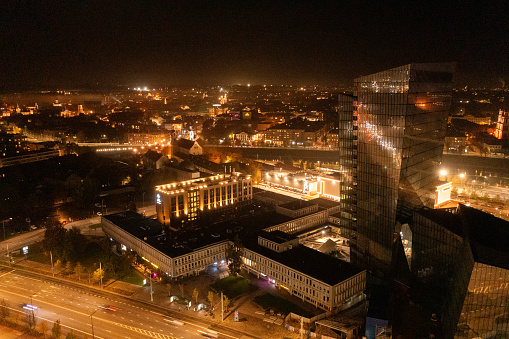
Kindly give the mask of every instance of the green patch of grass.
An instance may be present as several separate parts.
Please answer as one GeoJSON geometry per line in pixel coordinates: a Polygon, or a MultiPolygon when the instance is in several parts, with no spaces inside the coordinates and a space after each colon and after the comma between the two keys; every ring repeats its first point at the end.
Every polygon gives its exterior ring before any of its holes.
{"type": "Polygon", "coordinates": [[[284,314],[289,314],[290,312],[309,318],[313,317],[313,314],[290,302],[286,300],[273,295],[268,293],[258,296],[254,298],[254,302],[261,306],[262,308],[267,309],[272,309],[276,311],[276,312],[280,312],[284,314]]]}
{"type": "Polygon", "coordinates": [[[223,291],[223,293],[227,295],[230,299],[234,298],[242,294],[251,292],[257,290],[257,287],[253,285],[246,279],[242,277],[238,276],[236,277],[232,276],[228,276],[228,277],[218,280],[210,286],[218,292],[223,291]]]}
{"type": "Polygon", "coordinates": [[[138,285],[143,285],[144,276],[143,278],[140,273],[138,273],[135,269],[131,269],[129,273],[118,280],[128,283],[138,285]]]}
{"type": "Polygon", "coordinates": [[[103,224],[99,223],[97,224],[96,224],[89,226],[89,229],[95,229],[100,228],[103,226],[101,225],[103,224]]]}

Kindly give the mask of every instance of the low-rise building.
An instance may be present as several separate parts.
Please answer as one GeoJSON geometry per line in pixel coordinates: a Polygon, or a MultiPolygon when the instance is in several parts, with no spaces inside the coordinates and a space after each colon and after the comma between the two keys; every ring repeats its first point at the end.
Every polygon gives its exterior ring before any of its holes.
{"type": "Polygon", "coordinates": [[[244,267],[250,272],[266,280],[278,287],[303,300],[312,304],[321,309],[330,311],[364,292],[366,285],[366,270],[361,270],[348,263],[302,245],[300,245],[297,237],[279,231],[265,232],[258,236],[258,242],[246,244],[244,251],[243,260],[244,267]]]}
{"type": "Polygon", "coordinates": [[[467,138],[465,134],[463,133],[448,129],[446,133],[445,139],[444,142],[444,151],[447,152],[456,152],[460,153],[465,151],[467,144],[467,138]]]}
{"type": "Polygon", "coordinates": [[[248,234],[244,241],[241,257],[244,269],[260,278],[265,279],[278,288],[291,294],[326,311],[333,311],[344,306],[349,301],[362,299],[366,284],[366,271],[358,269],[348,263],[300,244],[300,238],[297,233],[307,229],[314,229],[318,223],[327,223],[330,215],[338,212],[338,203],[318,198],[316,205],[306,204],[292,207],[281,205],[292,212],[303,210],[306,214],[297,213],[297,219],[272,211],[257,216],[256,221],[249,215],[233,224],[231,220],[214,225],[214,229],[198,227],[180,232],[168,231],[167,225],[156,220],[148,219],[134,212],[128,211],[102,217],[103,231],[117,244],[117,248],[122,251],[133,251],[146,260],[153,271],[173,278],[198,274],[208,266],[226,263],[226,250],[233,244],[231,227],[245,226],[246,232],[258,227],[257,231],[248,234]],[[263,231],[260,227],[266,227],[263,231]]]}
{"type": "Polygon", "coordinates": [[[483,140],[482,144],[485,150],[490,153],[497,153],[501,151],[504,143],[503,140],[500,140],[490,135],[483,138],[483,140]]]}
{"type": "Polygon", "coordinates": [[[282,124],[276,125],[267,129],[264,134],[264,142],[268,144],[279,146],[311,146],[320,145],[322,142],[322,138],[327,132],[326,124],[320,121],[310,121],[297,118],[282,124]]]}
{"type": "Polygon", "coordinates": [[[199,155],[203,154],[203,148],[198,142],[183,138],[180,138],[173,143],[173,152],[176,153],[182,153],[186,155],[199,155]]]}
{"type": "Polygon", "coordinates": [[[146,145],[163,144],[167,144],[170,140],[171,136],[166,132],[154,131],[148,132],[139,132],[127,133],[128,143],[131,144],[146,145]]]}
{"type": "Polygon", "coordinates": [[[484,117],[478,117],[471,115],[467,115],[463,116],[449,116],[448,119],[448,123],[452,123],[452,119],[458,119],[465,120],[481,125],[490,125],[491,123],[491,118],[490,116],[484,117]]]}
{"type": "Polygon", "coordinates": [[[157,152],[152,150],[148,150],[142,157],[144,167],[149,170],[155,170],[159,169],[163,167],[167,164],[169,163],[169,158],[165,156],[160,153],[157,152]]]}
{"type": "Polygon", "coordinates": [[[248,201],[252,199],[252,181],[250,176],[243,175],[239,173],[228,175],[219,175],[156,186],[156,204],[157,218],[159,222],[164,223],[175,229],[179,229],[181,225],[176,226],[171,223],[179,219],[195,220],[200,211],[206,211],[235,204],[244,201],[248,201]]]}

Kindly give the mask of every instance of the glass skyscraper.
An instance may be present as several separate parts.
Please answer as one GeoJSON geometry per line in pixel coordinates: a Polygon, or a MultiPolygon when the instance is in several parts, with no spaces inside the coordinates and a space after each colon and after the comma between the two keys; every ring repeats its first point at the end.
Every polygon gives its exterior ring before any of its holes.
{"type": "Polygon", "coordinates": [[[412,212],[415,208],[434,205],[433,196],[436,184],[438,166],[440,162],[446,129],[446,119],[450,105],[454,64],[446,63],[420,64],[416,63],[403,66],[355,79],[355,97],[339,96],[339,114],[340,120],[339,133],[340,157],[340,163],[344,172],[341,221],[344,226],[350,226],[357,236],[352,240],[352,256],[354,260],[382,273],[389,272],[392,256],[392,246],[398,231],[397,226],[411,221],[412,212]],[[347,122],[348,115],[351,123],[347,122]]]}
{"type": "Polygon", "coordinates": [[[479,210],[460,204],[455,212],[451,213],[444,210],[424,208],[414,213],[413,225],[412,274],[414,278],[413,291],[413,301],[421,307],[436,315],[443,338],[509,338],[509,222],[479,210]]]}

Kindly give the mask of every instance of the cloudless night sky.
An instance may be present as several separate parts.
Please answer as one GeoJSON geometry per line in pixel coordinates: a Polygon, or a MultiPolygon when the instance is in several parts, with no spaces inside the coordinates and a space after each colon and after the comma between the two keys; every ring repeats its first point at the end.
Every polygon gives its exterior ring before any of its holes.
{"type": "Polygon", "coordinates": [[[392,1],[231,1],[41,1],[1,0],[0,8],[0,87],[7,88],[18,86],[74,86],[89,83],[136,85],[183,84],[228,84],[239,83],[350,84],[354,77],[413,62],[458,61],[458,83],[493,86],[509,80],[509,4],[505,1],[408,1],[399,3],[392,1]]]}

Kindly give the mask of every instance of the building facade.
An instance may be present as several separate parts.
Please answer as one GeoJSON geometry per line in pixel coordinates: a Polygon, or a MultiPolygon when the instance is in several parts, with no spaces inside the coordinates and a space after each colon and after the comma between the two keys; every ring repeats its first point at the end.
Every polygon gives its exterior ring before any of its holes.
{"type": "Polygon", "coordinates": [[[164,132],[137,132],[135,133],[127,133],[128,143],[130,144],[147,145],[162,144],[166,144],[170,142],[171,137],[168,133],[164,132]]]}
{"type": "Polygon", "coordinates": [[[509,139],[509,111],[501,110],[500,109],[498,119],[494,136],[498,139],[509,139]]]}
{"type": "Polygon", "coordinates": [[[247,201],[252,199],[252,180],[250,176],[243,175],[239,173],[228,175],[219,175],[203,178],[194,179],[162,185],[156,186],[156,205],[157,219],[160,223],[168,225],[175,230],[180,228],[181,225],[176,224],[172,225],[177,220],[194,220],[198,217],[199,211],[205,211],[231,205],[243,201],[247,201]]]}
{"type": "Polygon", "coordinates": [[[412,258],[411,273],[420,285],[414,292],[420,302],[430,308],[430,312],[435,313],[442,329],[442,338],[505,338],[509,336],[509,246],[509,223],[490,214],[460,204],[456,211],[452,213],[442,210],[421,209],[415,213],[412,228],[412,258]]]}
{"type": "Polygon", "coordinates": [[[258,237],[258,245],[246,245],[242,258],[244,267],[248,272],[253,273],[306,302],[310,303],[323,310],[332,311],[338,307],[356,297],[360,298],[366,287],[366,270],[358,270],[348,263],[298,244],[298,238],[273,236],[277,231],[264,234],[258,237]],[[330,270],[333,266],[337,271],[330,270]],[[319,261],[322,265],[315,265],[319,261]]]}
{"type": "MultiPolygon", "coordinates": [[[[453,64],[410,64],[355,79],[355,88],[357,99],[357,156],[357,165],[356,188],[356,220],[357,238],[353,244],[354,250],[361,261],[368,264],[379,272],[389,272],[397,223],[402,224],[410,220],[414,208],[422,206],[433,206],[435,188],[438,177],[438,170],[444,145],[447,117],[451,100],[453,64]]],[[[352,134],[356,131],[352,123],[352,134]]]]}

